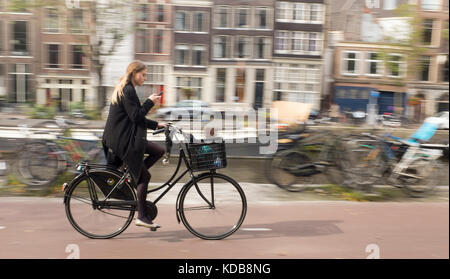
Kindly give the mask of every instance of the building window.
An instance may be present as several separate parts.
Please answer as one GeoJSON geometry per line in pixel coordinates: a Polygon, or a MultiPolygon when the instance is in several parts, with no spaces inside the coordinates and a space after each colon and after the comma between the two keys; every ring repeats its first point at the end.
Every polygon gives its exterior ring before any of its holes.
{"type": "Polygon", "coordinates": [[[146,29],[138,29],[136,32],[137,41],[136,45],[137,49],[137,53],[148,53],[149,51],[149,39],[148,30],[146,29]]]}
{"type": "Polygon", "coordinates": [[[164,65],[147,65],[147,79],[145,83],[148,84],[164,84],[164,65]]]}
{"type": "Polygon", "coordinates": [[[225,6],[220,6],[216,9],[215,16],[215,27],[224,28],[226,28],[230,26],[229,21],[230,8],[225,6]]]}
{"type": "Polygon", "coordinates": [[[289,50],[288,42],[289,40],[289,33],[285,31],[276,31],[275,36],[275,50],[281,51],[285,51],[289,50]]]}
{"type": "Polygon", "coordinates": [[[392,77],[402,77],[404,74],[405,68],[404,70],[405,64],[403,57],[403,56],[395,54],[391,54],[387,57],[389,58],[388,62],[389,76],[392,77]]]}
{"type": "Polygon", "coordinates": [[[264,8],[257,8],[256,11],[256,28],[259,29],[267,29],[268,27],[268,9],[264,8]]]}
{"type": "Polygon", "coordinates": [[[82,69],[84,68],[83,61],[84,52],[83,51],[83,46],[81,45],[72,45],[72,61],[71,68],[74,69],[82,69]]]}
{"type": "Polygon", "coordinates": [[[188,65],[189,46],[187,45],[177,45],[175,48],[175,64],[178,65],[188,65]]]}
{"type": "Polygon", "coordinates": [[[236,18],[235,23],[236,23],[235,27],[238,28],[244,28],[249,27],[248,21],[249,9],[247,8],[237,8],[236,11],[236,18]]]}
{"type": "Polygon", "coordinates": [[[177,76],[176,81],[177,101],[189,99],[195,99],[200,100],[202,96],[202,78],[194,77],[178,77],[177,76]]]}
{"type": "Polygon", "coordinates": [[[155,30],[154,41],[154,53],[163,53],[162,44],[163,46],[163,30],[155,30]]]}
{"type": "Polygon", "coordinates": [[[254,40],[254,58],[257,59],[267,59],[269,58],[270,46],[270,39],[266,37],[255,37],[254,40]]]}
{"type": "Polygon", "coordinates": [[[15,103],[23,103],[28,101],[32,101],[31,85],[31,73],[29,64],[10,64],[9,75],[10,86],[9,88],[8,101],[15,103]]]}
{"type": "Polygon", "coordinates": [[[381,75],[382,73],[382,64],[383,62],[379,54],[371,52],[373,53],[367,53],[367,67],[368,65],[367,74],[370,75],[381,75]]]}
{"type": "Polygon", "coordinates": [[[318,65],[308,64],[284,63],[275,63],[274,94],[274,100],[283,100],[305,103],[309,103],[317,106],[320,99],[320,68],[318,65]]]}
{"type": "Polygon", "coordinates": [[[383,9],[386,10],[393,10],[397,8],[397,0],[384,0],[383,3],[383,9]]]}
{"type": "Polygon", "coordinates": [[[27,55],[28,53],[27,29],[27,22],[25,21],[16,21],[12,23],[14,24],[12,29],[13,33],[13,38],[12,43],[13,41],[12,50],[14,55],[27,55]]]}
{"type": "Polygon", "coordinates": [[[44,32],[55,33],[56,33],[60,32],[59,21],[58,9],[56,8],[47,8],[46,11],[46,20],[44,32]]]}
{"type": "Polygon", "coordinates": [[[236,71],[236,80],[235,97],[235,101],[238,102],[243,102],[245,97],[245,78],[246,80],[245,69],[243,68],[237,68],[236,71]]]}
{"type": "Polygon", "coordinates": [[[139,4],[138,9],[139,9],[138,14],[138,21],[148,21],[148,5],[146,4],[139,4]]]}
{"type": "Polygon", "coordinates": [[[432,19],[425,19],[423,22],[423,43],[426,44],[431,44],[432,42],[433,21],[432,19]]]}
{"type": "Polygon", "coordinates": [[[4,49],[3,42],[4,44],[3,31],[4,33],[3,28],[3,23],[4,22],[0,21],[0,54],[1,56],[4,49]]]}
{"type": "Polygon", "coordinates": [[[289,15],[291,12],[290,6],[289,3],[285,2],[277,2],[276,19],[279,20],[286,20],[290,19],[289,15]]]}
{"type": "Polygon", "coordinates": [[[235,58],[250,58],[251,55],[250,50],[251,43],[250,42],[250,38],[248,37],[238,36],[236,40],[235,51],[235,58]]]}
{"type": "Polygon", "coordinates": [[[229,56],[227,52],[227,37],[225,36],[219,36],[214,38],[214,58],[225,58],[229,56]]]}
{"type": "Polygon", "coordinates": [[[194,14],[193,31],[196,32],[204,32],[206,31],[206,27],[207,25],[205,13],[201,12],[195,12],[194,14]]]}
{"type": "Polygon", "coordinates": [[[74,33],[82,33],[84,29],[86,29],[83,22],[83,10],[81,9],[72,9],[71,26],[71,32],[74,33]]]}
{"type": "Polygon", "coordinates": [[[422,56],[420,59],[420,77],[419,77],[421,81],[427,81],[429,80],[430,62],[430,57],[428,56],[422,56]]]}
{"type": "Polygon", "coordinates": [[[207,48],[204,46],[193,46],[192,49],[192,65],[197,66],[204,66],[206,61],[206,53],[207,48]]]}
{"type": "Polygon", "coordinates": [[[441,0],[421,0],[421,7],[423,10],[430,11],[439,11],[441,8],[441,0]]]}
{"type": "Polygon", "coordinates": [[[215,101],[218,102],[225,102],[225,94],[226,74],[226,69],[224,68],[219,68],[217,69],[216,80],[216,96],[215,101]]]}
{"type": "Polygon", "coordinates": [[[313,22],[323,22],[323,5],[321,4],[311,4],[310,17],[310,21],[313,22]]]}
{"type": "Polygon", "coordinates": [[[442,79],[441,77],[442,82],[449,82],[449,57],[448,54],[445,62],[442,67],[442,79]]]}
{"type": "Polygon", "coordinates": [[[355,52],[344,52],[343,67],[343,74],[357,74],[357,61],[358,63],[357,57],[357,53],[355,52]]]}
{"type": "Polygon", "coordinates": [[[294,4],[293,15],[293,20],[296,21],[306,21],[307,19],[308,11],[306,10],[307,4],[305,3],[296,3],[294,4]]]}
{"type": "Polygon", "coordinates": [[[187,31],[187,14],[188,13],[179,11],[180,12],[176,12],[176,21],[175,25],[176,31],[187,31]]]}
{"type": "Polygon", "coordinates": [[[164,22],[164,5],[159,5],[161,4],[157,5],[157,22],[164,22]]]}
{"type": "Polygon", "coordinates": [[[49,68],[58,68],[60,67],[59,62],[59,45],[57,44],[49,44],[48,47],[48,59],[46,67],[49,68]]]}

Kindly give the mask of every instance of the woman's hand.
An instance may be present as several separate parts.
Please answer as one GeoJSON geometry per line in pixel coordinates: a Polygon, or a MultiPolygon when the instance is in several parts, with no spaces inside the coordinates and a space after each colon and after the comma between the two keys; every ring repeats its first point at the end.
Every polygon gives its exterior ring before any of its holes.
{"type": "Polygon", "coordinates": [[[158,127],[158,129],[165,128],[166,128],[166,124],[162,123],[158,123],[157,129],[158,127]]]}
{"type": "Polygon", "coordinates": [[[160,101],[161,97],[160,95],[159,97],[157,93],[151,95],[147,98],[151,100],[152,100],[155,105],[160,101]]]}

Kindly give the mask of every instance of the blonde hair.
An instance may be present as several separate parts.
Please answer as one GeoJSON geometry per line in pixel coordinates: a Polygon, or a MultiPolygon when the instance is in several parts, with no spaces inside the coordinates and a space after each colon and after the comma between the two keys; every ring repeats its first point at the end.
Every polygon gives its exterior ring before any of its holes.
{"type": "Polygon", "coordinates": [[[146,69],[146,65],[140,61],[136,60],[136,61],[131,62],[128,66],[126,70],[126,74],[120,78],[119,82],[116,86],[112,95],[112,104],[117,104],[120,98],[122,98],[124,93],[123,94],[123,89],[128,82],[130,82],[134,74],[142,71],[146,69]]]}

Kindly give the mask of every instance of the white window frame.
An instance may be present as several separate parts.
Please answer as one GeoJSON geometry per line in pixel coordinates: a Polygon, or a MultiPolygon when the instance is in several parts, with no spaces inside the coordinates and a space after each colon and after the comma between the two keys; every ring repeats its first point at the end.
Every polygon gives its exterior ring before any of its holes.
{"type": "Polygon", "coordinates": [[[193,45],[191,49],[192,54],[191,57],[191,63],[192,67],[204,68],[206,67],[207,55],[208,47],[205,45],[193,45]],[[195,54],[194,52],[196,51],[200,51],[201,53],[201,61],[200,65],[195,65],[194,62],[195,54]]]}
{"type": "Polygon", "coordinates": [[[378,56],[380,55],[376,52],[370,51],[366,53],[365,58],[366,70],[365,74],[366,76],[375,77],[380,77],[384,75],[384,62],[382,58],[378,57],[376,59],[372,59],[370,54],[374,54],[378,56]],[[375,63],[376,67],[376,72],[375,74],[370,72],[371,70],[371,64],[374,63],[375,63]]]}
{"type": "Polygon", "coordinates": [[[234,27],[232,26],[233,22],[232,18],[233,12],[232,7],[228,6],[220,5],[222,6],[218,6],[215,8],[214,27],[214,28],[219,29],[226,29],[234,27]],[[226,11],[225,18],[226,16],[226,22],[225,26],[221,26],[221,18],[222,12],[221,14],[222,9],[226,11]]]}
{"type": "Polygon", "coordinates": [[[290,51],[290,47],[289,44],[291,40],[290,37],[291,32],[287,31],[280,30],[275,32],[275,53],[287,53],[290,51]],[[284,43],[280,45],[284,45],[283,49],[278,49],[280,39],[283,39],[284,43]],[[283,34],[286,36],[281,36],[279,35],[283,34]]]}
{"type": "Polygon", "coordinates": [[[240,7],[236,7],[233,9],[234,13],[234,28],[237,29],[247,29],[251,28],[251,15],[252,15],[250,7],[244,6],[238,6],[240,7]],[[245,10],[247,11],[246,16],[246,25],[245,25],[241,27],[239,25],[240,16],[240,12],[241,10],[245,10]]]}
{"type": "Polygon", "coordinates": [[[189,32],[190,28],[190,19],[191,17],[189,12],[184,10],[176,10],[175,13],[174,20],[175,18],[174,31],[177,32],[181,33],[184,32],[189,32]],[[180,30],[177,25],[177,15],[178,13],[182,13],[185,15],[184,20],[184,29],[180,30]]]}
{"type": "Polygon", "coordinates": [[[239,36],[235,36],[234,45],[234,53],[233,57],[236,59],[251,59],[252,57],[252,53],[253,43],[252,38],[248,36],[244,36],[238,35],[239,36]],[[244,43],[244,50],[243,48],[244,53],[244,57],[238,57],[239,53],[239,49],[238,51],[240,39],[243,39],[244,43]]]}
{"type": "Polygon", "coordinates": [[[63,65],[65,65],[61,62],[63,62],[62,56],[64,47],[62,43],[58,42],[46,42],[45,44],[44,42],[45,59],[43,68],[45,69],[52,70],[62,70],[64,69],[63,65]],[[49,46],[52,45],[57,45],[59,46],[58,53],[58,63],[56,68],[50,67],[50,59],[49,46]]]}
{"type": "Polygon", "coordinates": [[[398,62],[394,62],[399,64],[399,74],[398,76],[394,75],[392,75],[392,72],[388,66],[387,69],[387,76],[390,78],[404,78],[406,75],[407,68],[405,57],[406,59],[405,55],[398,53],[389,53],[388,56],[388,62],[392,63],[393,61],[390,60],[391,57],[394,56],[400,57],[400,60],[398,62]]]}
{"type": "Polygon", "coordinates": [[[442,9],[442,0],[421,0],[420,8],[425,11],[432,11],[430,12],[441,11],[442,9]]]}
{"type": "Polygon", "coordinates": [[[287,22],[291,20],[292,16],[292,7],[291,3],[287,2],[276,2],[277,4],[276,11],[276,15],[275,15],[277,23],[278,22],[287,22]]]}
{"type": "Polygon", "coordinates": [[[291,3],[292,5],[292,22],[299,23],[305,23],[309,21],[309,13],[306,11],[309,11],[309,9],[307,9],[308,3],[291,3]],[[301,15],[300,18],[295,18],[295,16],[297,13],[301,15]]]}
{"type": "Polygon", "coordinates": [[[174,50],[175,54],[174,65],[177,67],[185,67],[190,66],[189,60],[190,62],[191,60],[190,49],[191,49],[190,45],[186,44],[176,44],[174,50]],[[179,50],[183,50],[186,51],[186,55],[184,58],[183,64],[179,64],[177,60],[177,55],[179,50]]]}
{"type": "Polygon", "coordinates": [[[61,18],[59,14],[60,12],[58,8],[56,7],[45,7],[44,12],[45,10],[45,21],[44,23],[45,25],[43,29],[43,33],[55,34],[59,34],[63,32],[63,29],[61,25],[61,18]],[[50,24],[50,19],[49,14],[50,10],[56,10],[57,22],[57,24],[58,26],[54,28],[49,26],[50,24]]]}
{"type": "Polygon", "coordinates": [[[268,30],[272,29],[271,24],[271,9],[268,7],[256,7],[254,13],[254,28],[258,30],[268,30]],[[260,25],[260,21],[259,12],[262,11],[263,9],[266,13],[266,25],[265,27],[261,27],[260,25]]]}
{"type": "Polygon", "coordinates": [[[164,83],[165,69],[165,65],[159,64],[147,64],[147,79],[144,84],[155,85],[163,85],[164,83]]]}
{"type": "Polygon", "coordinates": [[[214,36],[213,39],[213,59],[229,59],[232,57],[230,51],[230,45],[229,47],[230,41],[230,36],[224,35],[220,35],[218,36],[214,36]],[[225,49],[225,57],[223,57],[217,56],[217,49],[216,45],[217,45],[219,39],[220,39],[223,38],[225,39],[225,43],[224,47],[225,49]]]}
{"type": "Polygon", "coordinates": [[[361,53],[360,51],[346,50],[344,51],[342,51],[341,58],[342,63],[341,66],[341,74],[345,76],[359,76],[360,74],[360,57],[361,53]],[[349,60],[354,60],[355,62],[355,71],[354,73],[346,71],[348,70],[348,61],[351,61],[349,60]],[[350,53],[355,53],[355,58],[353,59],[349,59],[345,56],[350,53]]]}
{"type": "Polygon", "coordinates": [[[192,33],[203,34],[207,34],[208,32],[209,24],[208,13],[203,11],[195,11],[193,12],[192,13],[192,33]],[[196,17],[198,14],[202,14],[203,15],[202,20],[202,26],[201,30],[195,30],[197,17],[196,19],[196,17]]]}
{"type": "Polygon", "coordinates": [[[310,18],[309,22],[313,24],[323,24],[324,22],[324,4],[314,3],[310,5],[310,18]],[[314,11],[318,12],[317,13],[317,20],[313,20],[311,16],[314,9],[315,6],[318,9],[314,11]]]}
{"type": "Polygon", "coordinates": [[[271,37],[259,36],[253,38],[253,46],[254,50],[253,51],[254,56],[253,58],[257,60],[265,60],[270,59],[271,47],[272,43],[271,42],[271,37]],[[259,45],[259,40],[262,39],[263,39],[263,58],[256,57],[259,51],[258,49],[259,45]]]}

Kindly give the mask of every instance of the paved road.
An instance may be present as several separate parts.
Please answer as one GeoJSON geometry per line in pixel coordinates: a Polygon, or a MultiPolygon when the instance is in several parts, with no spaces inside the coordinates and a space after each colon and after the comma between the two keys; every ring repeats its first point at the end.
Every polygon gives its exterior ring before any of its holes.
{"type": "Polygon", "coordinates": [[[0,198],[0,258],[66,258],[77,254],[73,251],[78,251],[80,258],[174,258],[182,259],[205,258],[299,259],[310,258],[365,258],[375,256],[382,258],[449,258],[449,201],[437,202],[379,203],[337,202],[327,201],[283,202],[261,202],[256,198],[249,198],[249,207],[247,217],[242,228],[229,238],[219,241],[207,241],[199,239],[190,234],[182,225],[176,222],[174,204],[169,202],[162,204],[159,209],[158,221],[164,228],[154,233],[132,225],[121,236],[108,240],[94,240],[88,239],[76,232],[70,225],[65,216],[63,204],[60,199],[34,198],[0,198]]]}

